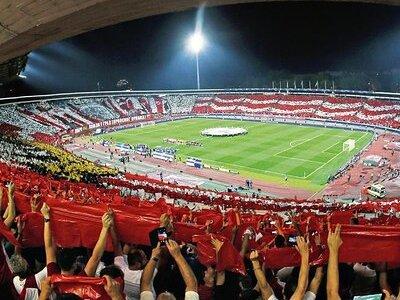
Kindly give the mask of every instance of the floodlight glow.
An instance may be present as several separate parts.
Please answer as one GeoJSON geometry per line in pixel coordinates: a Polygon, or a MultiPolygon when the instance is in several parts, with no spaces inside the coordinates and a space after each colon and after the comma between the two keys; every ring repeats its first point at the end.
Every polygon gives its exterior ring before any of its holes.
{"type": "Polygon", "coordinates": [[[187,45],[189,50],[194,53],[197,54],[203,49],[205,41],[203,36],[200,32],[196,32],[190,36],[188,40],[188,44],[187,45]]]}

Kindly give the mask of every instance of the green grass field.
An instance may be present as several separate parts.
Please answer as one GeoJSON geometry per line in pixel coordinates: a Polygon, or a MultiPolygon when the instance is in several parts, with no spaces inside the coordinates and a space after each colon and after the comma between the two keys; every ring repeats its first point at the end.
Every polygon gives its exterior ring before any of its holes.
{"type": "Polygon", "coordinates": [[[152,147],[159,146],[170,146],[178,149],[177,155],[184,159],[188,156],[193,156],[202,159],[205,163],[238,171],[242,176],[314,191],[320,190],[325,184],[329,175],[334,173],[366,145],[373,137],[372,133],[359,131],[281,124],[274,124],[246,121],[239,121],[196,118],[169,122],[141,128],[124,130],[96,136],[96,140],[103,139],[127,143],[133,145],[140,143],[146,144],[152,147]],[[202,129],[221,126],[242,127],[248,129],[248,134],[234,137],[205,137],[200,134],[202,129]],[[203,143],[203,147],[199,147],[167,144],[163,142],[163,138],[173,138],[185,140],[195,140],[203,143]],[[356,148],[349,152],[342,152],[343,142],[349,139],[356,139],[356,148]],[[289,179],[285,184],[285,174],[289,179]]]}

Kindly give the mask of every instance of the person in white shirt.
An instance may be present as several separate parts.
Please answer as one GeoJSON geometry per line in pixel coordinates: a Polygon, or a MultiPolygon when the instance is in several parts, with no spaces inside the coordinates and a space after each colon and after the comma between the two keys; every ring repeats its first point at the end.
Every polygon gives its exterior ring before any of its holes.
{"type": "MultiPolygon", "coordinates": [[[[182,255],[180,247],[176,242],[170,239],[166,241],[166,246],[169,252],[175,261],[177,265],[182,276],[186,286],[185,295],[185,300],[199,300],[199,295],[197,292],[198,287],[196,278],[191,268],[182,255]]],[[[158,243],[157,247],[153,249],[151,258],[147,264],[143,272],[141,282],[140,290],[141,292],[140,296],[140,300],[152,300],[157,299],[151,290],[153,274],[155,269],[158,262],[161,251],[160,247],[160,243],[158,243]]],[[[164,292],[159,294],[157,298],[159,300],[174,300],[176,299],[174,295],[168,292],[164,292]]]]}
{"type": "MultiPolygon", "coordinates": [[[[114,260],[114,264],[120,268],[124,274],[124,291],[127,300],[140,300],[140,281],[142,276],[143,270],[147,262],[147,258],[145,254],[142,250],[138,249],[131,251],[130,247],[126,245],[123,250],[117,236],[115,229],[114,222],[113,222],[110,229],[110,233],[112,238],[115,256],[114,260]]],[[[151,291],[155,296],[155,291],[153,285],[151,285],[151,291]]],[[[153,276],[154,278],[157,272],[157,269],[155,269],[153,276]]]]}

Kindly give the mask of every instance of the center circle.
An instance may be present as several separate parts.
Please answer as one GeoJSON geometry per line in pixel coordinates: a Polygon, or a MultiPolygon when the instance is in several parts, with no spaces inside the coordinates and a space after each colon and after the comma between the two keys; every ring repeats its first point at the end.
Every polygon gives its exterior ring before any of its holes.
{"type": "Polygon", "coordinates": [[[211,128],[205,129],[201,131],[201,134],[205,136],[213,136],[217,137],[232,136],[242,135],[247,134],[248,131],[246,129],[239,127],[214,127],[216,128],[211,128]]]}

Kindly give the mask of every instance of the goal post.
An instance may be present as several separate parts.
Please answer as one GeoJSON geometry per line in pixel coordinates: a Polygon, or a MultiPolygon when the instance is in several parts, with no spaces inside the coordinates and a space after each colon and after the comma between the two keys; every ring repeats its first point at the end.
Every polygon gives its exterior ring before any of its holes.
{"type": "Polygon", "coordinates": [[[343,143],[343,152],[349,152],[355,148],[355,140],[353,139],[349,139],[344,142],[343,143]]]}

